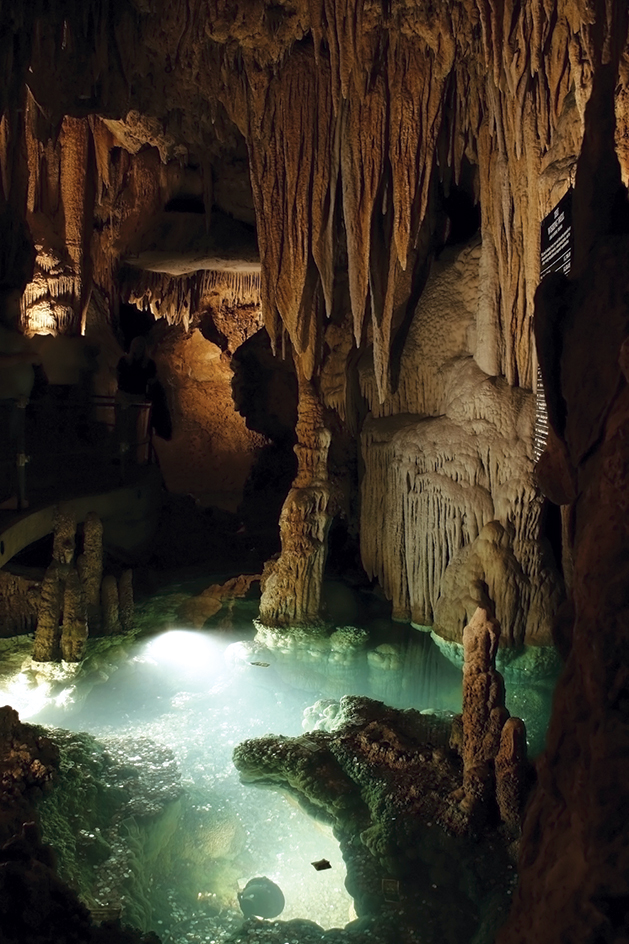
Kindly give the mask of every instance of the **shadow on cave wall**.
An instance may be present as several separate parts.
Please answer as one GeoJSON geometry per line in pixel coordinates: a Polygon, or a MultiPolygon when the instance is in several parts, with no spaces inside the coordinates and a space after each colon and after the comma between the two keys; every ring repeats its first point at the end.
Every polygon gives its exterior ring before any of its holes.
{"type": "Polygon", "coordinates": [[[262,329],[238,347],[230,363],[233,371],[232,394],[236,410],[243,416],[248,428],[265,436],[270,442],[260,450],[245,484],[243,498],[238,510],[243,526],[253,545],[267,557],[279,551],[280,547],[278,523],[281,509],[297,471],[297,459],[293,448],[296,442],[295,427],[297,419],[297,379],[291,359],[283,359],[273,354],[266,329],[262,329]]]}

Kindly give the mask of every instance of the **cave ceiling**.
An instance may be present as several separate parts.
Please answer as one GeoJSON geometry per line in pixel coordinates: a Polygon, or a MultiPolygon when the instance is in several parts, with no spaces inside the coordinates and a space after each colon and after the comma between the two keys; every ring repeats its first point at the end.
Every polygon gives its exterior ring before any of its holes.
{"type": "MultiPolygon", "coordinates": [[[[240,2],[188,0],[106,0],[6,3],[0,12],[0,59],[7,81],[0,90],[4,150],[1,172],[3,194],[15,205],[27,205],[42,267],[74,279],[69,309],[85,307],[91,279],[110,296],[122,261],[170,274],[233,266],[242,242],[243,267],[250,272],[261,266],[261,308],[274,345],[287,338],[306,378],[321,372],[327,319],[344,322],[356,345],[372,343],[376,386],[382,401],[391,387],[391,350],[401,323],[400,286],[409,295],[422,277],[422,266],[440,241],[440,196],[463,184],[481,208],[483,303],[479,317],[480,367],[514,385],[532,387],[533,357],[530,325],[539,271],[539,221],[570,185],[581,140],[583,113],[596,63],[607,56],[614,34],[613,6],[582,0],[553,3],[470,0],[377,0],[309,0],[240,2]],[[55,214],[62,219],[63,245],[55,245],[55,214]],[[178,221],[159,217],[174,198],[178,221]],[[196,237],[182,216],[196,214],[196,237]],[[179,226],[188,236],[172,251],[179,226]],[[232,239],[226,255],[216,249],[232,239]],[[345,292],[336,291],[342,271],[345,292]]],[[[619,70],[617,146],[625,179],[628,169],[626,103],[629,60],[624,56],[619,70]]]]}

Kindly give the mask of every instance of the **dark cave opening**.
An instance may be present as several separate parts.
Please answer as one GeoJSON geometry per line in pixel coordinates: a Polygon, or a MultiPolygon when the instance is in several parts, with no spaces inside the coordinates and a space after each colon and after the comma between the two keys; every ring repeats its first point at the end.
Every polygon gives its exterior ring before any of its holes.
{"type": "Polygon", "coordinates": [[[119,333],[123,344],[124,350],[128,351],[130,345],[134,338],[138,336],[146,336],[155,323],[155,318],[149,309],[140,309],[136,305],[128,303],[121,303],[119,307],[118,322],[119,333]]]}
{"type": "Polygon", "coordinates": [[[206,212],[203,200],[199,197],[192,195],[180,195],[170,199],[164,208],[165,212],[190,213],[202,215],[206,212]]]}
{"type": "Polygon", "coordinates": [[[238,347],[232,358],[231,365],[233,371],[232,394],[236,410],[244,417],[248,428],[263,435],[269,442],[260,449],[244,488],[243,499],[238,512],[247,531],[256,537],[257,542],[264,541],[272,554],[279,550],[279,514],[297,471],[297,459],[293,448],[296,442],[295,427],[297,419],[297,380],[292,363],[275,356],[272,352],[268,333],[262,329],[238,347]]]}
{"type": "Polygon", "coordinates": [[[560,573],[563,573],[562,559],[563,551],[561,508],[546,498],[543,503],[540,518],[540,530],[539,532],[540,540],[546,540],[551,552],[555,566],[560,573]]]}
{"type": "Polygon", "coordinates": [[[475,202],[473,195],[465,187],[453,185],[449,188],[449,194],[443,198],[443,205],[449,221],[448,232],[446,246],[452,246],[464,243],[471,239],[480,229],[481,216],[479,204],[475,202]]]}

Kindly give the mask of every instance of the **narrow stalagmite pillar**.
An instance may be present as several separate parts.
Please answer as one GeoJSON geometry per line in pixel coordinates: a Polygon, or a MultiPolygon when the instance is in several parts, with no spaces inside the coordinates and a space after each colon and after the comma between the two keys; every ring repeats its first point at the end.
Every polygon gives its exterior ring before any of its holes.
{"type": "Polygon", "coordinates": [[[501,732],[500,747],[495,760],[496,796],[501,819],[509,832],[514,838],[519,837],[521,828],[521,817],[527,790],[526,776],[527,764],[526,727],[521,719],[512,716],[505,723],[501,732]]]}
{"type": "Polygon", "coordinates": [[[130,631],[133,625],[134,609],[133,584],[133,570],[127,569],[121,574],[118,585],[119,607],[119,619],[124,632],[130,631]]]}
{"type": "Polygon", "coordinates": [[[103,528],[101,520],[95,512],[91,512],[85,517],[84,528],[83,553],[77,559],[77,567],[82,584],[89,623],[95,629],[100,627],[101,621],[100,593],[103,570],[103,528]]]}
{"type": "Polygon", "coordinates": [[[58,508],[55,517],[55,525],[52,557],[54,562],[67,565],[71,564],[74,561],[76,533],[76,519],[72,513],[64,509],[58,508]]]}
{"type": "Polygon", "coordinates": [[[56,509],[52,561],[45,574],[41,592],[33,651],[33,660],[41,662],[58,661],[62,656],[61,633],[61,616],[64,604],[64,589],[68,575],[73,569],[75,546],[76,521],[72,514],[63,509],[56,509]]]}
{"type": "Polygon", "coordinates": [[[57,661],[60,657],[60,622],[63,599],[63,584],[58,566],[54,562],[47,568],[41,588],[32,659],[39,662],[57,661]]]}
{"type": "Polygon", "coordinates": [[[119,602],[118,589],[116,578],[112,575],[106,575],[102,581],[101,594],[103,618],[103,630],[106,635],[113,635],[121,632],[121,627],[119,615],[119,602]]]}
{"type": "Polygon", "coordinates": [[[61,649],[62,659],[67,662],[78,662],[82,659],[88,634],[87,613],[84,591],[77,570],[72,568],[66,576],[63,597],[63,617],[61,631],[61,649]]]}
{"type": "Polygon", "coordinates": [[[484,609],[478,608],[463,633],[464,657],[463,682],[463,791],[462,808],[471,815],[482,818],[494,803],[495,791],[494,760],[499,753],[502,729],[508,717],[504,701],[504,685],[502,677],[495,669],[495,660],[501,626],[484,609]]]}
{"type": "Polygon", "coordinates": [[[298,472],[282,509],[280,517],[281,554],[278,560],[267,565],[262,581],[262,596],[260,606],[260,621],[269,626],[314,625],[321,621],[321,589],[327,550],[327,537],[333,514],[331,507],[333,490],[328,478],[327,459],[332,433],[325,427],[323,405],[313,383],[306,380],[298,370],[299,386],[298,421],[296,429],[298,440],[295,449],[298,459],[298,472]]]}

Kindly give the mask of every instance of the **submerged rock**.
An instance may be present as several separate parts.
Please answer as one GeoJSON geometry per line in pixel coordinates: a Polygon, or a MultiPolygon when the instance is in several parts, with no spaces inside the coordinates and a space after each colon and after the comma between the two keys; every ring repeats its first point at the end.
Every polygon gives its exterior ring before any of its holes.
{"type": "Polygon", "coordinates": [[[245,917],[259,917],[271,919],[276,917],[283,911],[285,904],[285,898],[279,886],[266,877],[262,876],[251,879],[237,897],[242,911],[245,917]]]}

